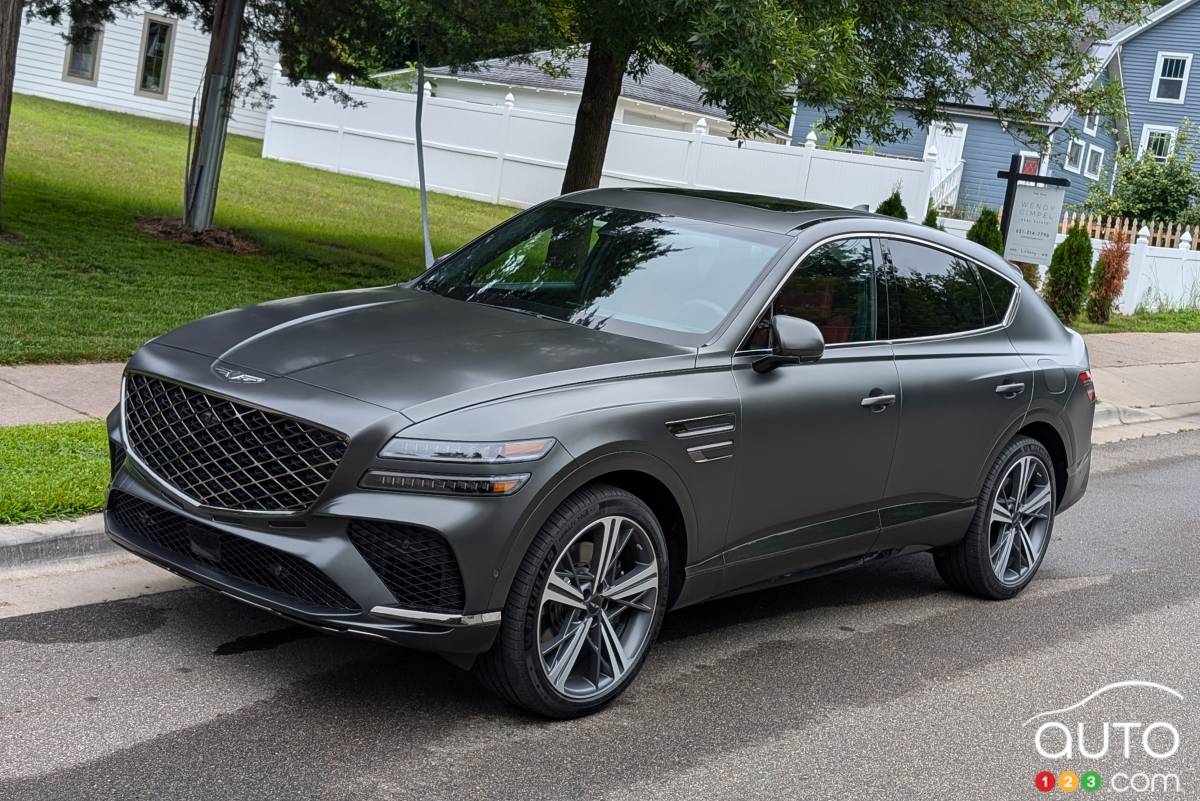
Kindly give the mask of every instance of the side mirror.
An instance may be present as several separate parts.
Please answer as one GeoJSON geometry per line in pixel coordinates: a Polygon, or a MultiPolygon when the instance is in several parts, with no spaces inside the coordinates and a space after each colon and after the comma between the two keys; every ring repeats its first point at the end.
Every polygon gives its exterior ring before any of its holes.
{"type": "Polygon", "coordinates": [[[775,315],[771,323],[774,352],[755,361],[752,366],[756,372],[763,373],[771,371],[782,364],[812,362],[819,360],[825,348],[824,338],[818,327],[808,320],[785,315],[775,315]]]}

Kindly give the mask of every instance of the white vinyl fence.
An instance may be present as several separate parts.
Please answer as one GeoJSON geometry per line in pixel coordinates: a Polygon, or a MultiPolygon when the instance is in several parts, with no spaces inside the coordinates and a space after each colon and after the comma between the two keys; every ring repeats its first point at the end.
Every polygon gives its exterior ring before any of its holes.
{"type": "MultiPolygon", "coordinates": [[[[1200,251],[1193,250],[1191,233],[1183,233],[1175,247],[1158,247],[1150,245],[1151,231],[1143,226],[1130,249],[1129,272],[1122,295],[1117,302],[1119,312],[1129,314],[1141,307],[1151,310],[1183,308],[1200,308],[1200,251]]],[[[944,218],[939,221],[948,232],[965,237],[972,223],[968,221],[944,218]]],[[[1104,239],[1092,239],[1093,265],[1102,251],[1104,239]]],[[[1067,236],[1060,232],[1056,238],[1060,244],[1067,236]]],[[[1046,269],[1044,265],[1040,268],[1044,285],[1046,269]]]]}
{"type": "MultiPolygon", "coordinates": [[[[708,135],[702,120],[694,132],[679,132],[625,124],[613,124],[603,174],[602,186],[698,187],[786,197],[845,206],[876,205],[897,189],[914,220],[924,215],[932,186],[936,152],[921,160],[821,150],[814,145],[800,147],[759,142],[739,143],[708,135]]],[[[427,182],[431,190],[524,208],[559,194],[573,132],[574,117],[517,108],[510,102],[497,106],[427,96],[423,124],[427,182]]],[[[415,94],[342,86],[363,105],[345,107],[327,98],[314,101],[276,75],[270,92],[276,97],[267,119],[262,156],[409,186],[417,185],[414,127],[415,94]]]]}

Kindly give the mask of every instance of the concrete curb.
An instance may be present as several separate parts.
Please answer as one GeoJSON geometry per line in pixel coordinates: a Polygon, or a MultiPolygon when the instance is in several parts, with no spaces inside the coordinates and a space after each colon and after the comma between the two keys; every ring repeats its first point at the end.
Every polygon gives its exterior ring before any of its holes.
{"type": "Polygon", "coordinates": [[[1140,408],[1120,406],[1105,402],[1101,400],[1095,407],[1093,429],[1100,429],[1118,425],[1130,425],[1162,419],[1161,416],[1140,408]]]}
{"type": "Polygon", "coordinates": [[[84,557],[113,553],[120,549],[108,539],[104,530],[102,516],[97,514],[74,520],[0,527],[0,570],[11,568],[25,567],[84,557]]]}

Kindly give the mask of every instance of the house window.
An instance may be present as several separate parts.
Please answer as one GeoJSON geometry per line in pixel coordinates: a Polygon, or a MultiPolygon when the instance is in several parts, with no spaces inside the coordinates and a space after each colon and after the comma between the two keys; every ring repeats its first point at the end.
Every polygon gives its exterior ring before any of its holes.
{"type": "Polygon", "coordinates": [[[1167,161],[1173,150],[1177,131],[1174,127],[1146,125],[1143,127],[1138,154],[1139,158],[1146,154],[1160,162],[1167,161]]]}
{"type": "Polygon", "coordinates": [[[174,30],[175,26],[174,21],[147,14],[141,41],[139,65],[136,88],[137,94],[162,99],[166,99],[169,81],[174,30]]]}
{"type": "Polygon", "coordinates": [[[1089,145],[1088,148],[1086,162],[1084,168],[1084,175],[1089,178],[1095,179],[1099,177],[1105,154],[1104,149],[1095,145],[1089,145]]]}
{"type": "Polygon", "coordinates": [[[1084,158],[1085,146],[1085,141],[1078,139],[1073,139],[1068,146],[1064,167],[1068,171],[1075,173],[1079,173],[1082,168],[1084,158]]]}
{"type": "Polygon", "coordinates": [[[1083,124],[1083,129],[1086,134],[1094,135],[1098,132],[1099,118],[1099,112],[1091,112],[1086,115],[1083,124]]]}
{"type": "Polygon", "coordinates": [[[1182,104],[1185,100],[1186,92],[1192,57],[1191,53],[1181,53],[1159,52],[1157,56],[1155,75],[1150,97],[1150,101],[1182,104]]]}
{"type": "Polygon", "coordinates": [[[1021,151],[1019,171],[1022,175],[1029,175],[1036,176],[1041,174],[1042,166],[1042,160],[1040,154],[1029,151],[1021,151]]]}
{"type": "Polygon", "coordinates": [[[83,28],[73,24],[70,33],[70,39],[67,45],[63,76],[63,80],[91,85],[95,85],[97,79],[99,58],[102,41],[102,28],[89,26],[83,28]]]}

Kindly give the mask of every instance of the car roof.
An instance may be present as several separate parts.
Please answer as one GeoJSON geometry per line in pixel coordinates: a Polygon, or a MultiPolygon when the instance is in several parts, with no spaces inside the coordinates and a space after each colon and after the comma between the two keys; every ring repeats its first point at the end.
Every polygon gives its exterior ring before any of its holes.
{"type": "Polygon", "coordinates": [[[584,190],[563,196],[561,200],[672,215],[790,235],[819,223],[842,223],[834,226],[835,231],[853,231],[860,225],[870,229],[873,236],[897,235],[915,237],[922,241],[966,255],[1015,281],[1021,277],[1020,271],[988,248],[955,235],[917,223],[859,209],[852,209],[791,199],[715,190],[647,187],[584,190]]]}
{"type": "Polygon", "coordinates": [[[836,219],[855,218],[879,219],[880,216],[861,209],[852,209],[778,197],[715,190],[660,187],[640,187],[636,188],[605,188],[582,191],[563,196],[562,200],[687,217],[780,233],[789,233],[816,222],[836,219]]]}

